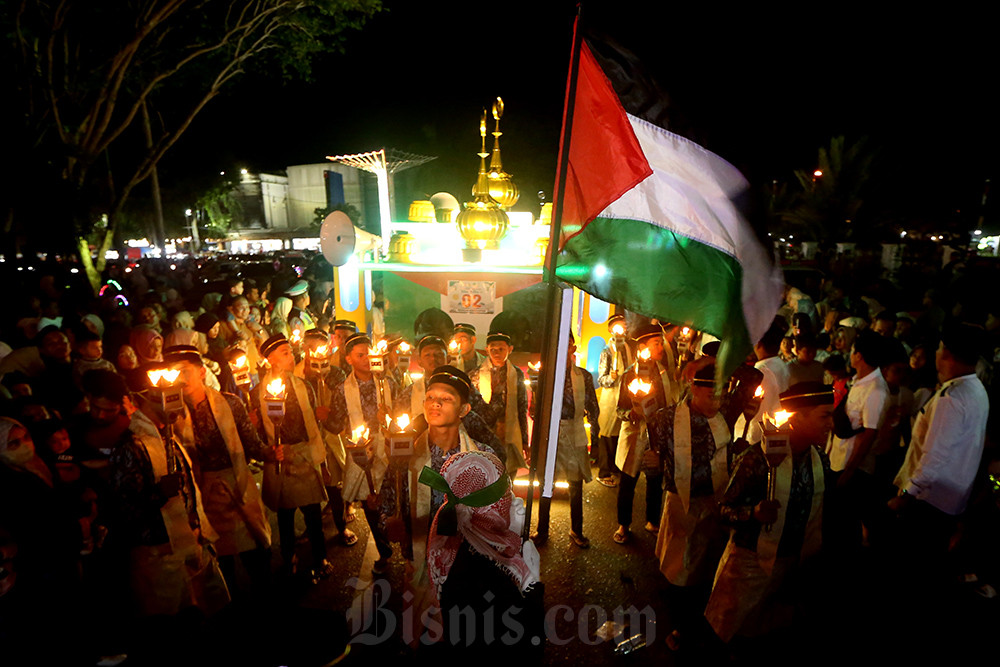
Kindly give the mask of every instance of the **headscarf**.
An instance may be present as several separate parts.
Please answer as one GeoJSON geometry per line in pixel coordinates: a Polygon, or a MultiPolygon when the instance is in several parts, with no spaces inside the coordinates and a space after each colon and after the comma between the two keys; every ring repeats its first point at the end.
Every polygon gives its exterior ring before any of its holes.
{"type": "Polygon", "coordinates": [[[36,475],[50,487],[54,486],[51,472],[42,459],[38,456],[37,451],[33,451],[27,456],[27,450],[22,447],[23,452],[19,451],[17,457],[7,450],[11,432],[18,427],[26,429],[21,423],[13,419],[5,417],[0,417],[0,462],[14,469],[21,470],[36,475]]]}
{"type": "Polygon", "coordinates": [[[94,327],[98,336],[103,338],[105,327],[103,322],[100,317],[95,314],[87,314],[82,317],[82,321],[90,322],[94,327]]]}
{"type": "Polygon", "coordinates": [[[523,554],[521,537],[512,527],[512,514],[516,515],[520,499],[515,499],[507,480],[507,487],[500,499],[480,508],[461,503],[463,499],[506,478],[504,466],[496,456],[488,452],[470,451],[454,454],[443,464],[440,475],[449,489],[446,501],[436,514],[428,538],[427,559],[428,571],[438,599],[463,542],[467,543],[474,551],[490,559],[513,580],[522,593],[531,585],[539,580],[539,558],[531,542],[526,543],[523,554]],[[439,531],[439,523],[451,510],[456,514],[457,534],[445,535],[439,531]]]}
{"type": "Polygon", "coordinates": [[[148,325],[140,325],[132,329],[130,336],[130,343],[139,358],[140,365],[151,362],[157,362],[162,361],[162,336],[154,329],[148,325]],[[158,338],[161,342],[161,354],[154,357],[152,353],[152,348],[153,342],[158,338]]]}
{"type": "Polygon", "coordinates": [[[291,310],[293,306],[293,302],[288,297],[282,296],[275,301],[272,313],[272,319],[280,318],[282,320],[287,322],[291,310]]]}
{"type": "Polygon", "coordinates": [[[200,347],[200,337],[198,332],[185,328],[179,328],[173,330],[165,337],[163,347],[164,349],[180,345],[187,345],[200,347]]]}

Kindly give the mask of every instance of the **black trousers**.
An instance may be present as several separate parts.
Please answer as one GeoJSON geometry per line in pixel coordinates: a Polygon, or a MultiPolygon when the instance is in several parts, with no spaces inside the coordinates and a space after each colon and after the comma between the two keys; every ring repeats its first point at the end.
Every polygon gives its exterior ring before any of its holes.
{"type": "Polygon", "coordinates": [[[388,558],[392,556],[393,551],[387,535],[383,516],[379,510],[368,508],[367,503],[363,503],[365,516],[368,524],[380,558],[388,558]]]}
{"type": "MultiPolygon", "coordinates": [[[[569,500],[570,508],[571,530],[578,535],[583,535],[582,485],[582,481],[569,482],[569,500]]],[[[539,504],[539,509],[537,530],[540,535],[548,535],[550,516],[551,498],[541,497],[539,504]]]]}
{"type": "Polygon", "coordinates": [[[321,507],[319,503],[315,503],[297,508],[283,508],[277,510],[280,546],[284,566],[289,567],[295,552],[296,536],[295,538],[294,518],[296,509],[301,510],[304,516],[308,537],[311,545],[314,567],[318,567],[321,562],[326,559],[327,553],[322,523],[321,507]]]}
{"type": "MultiPolygon", "coordinates": [[[[622,472],[618,489],[617,504],[618,523],[626,528],[631,525],[635,491],[639,477],[632,477],[622,472]]],[[[663,480],[662,475],[651,475],[645,472],[646,478],[645,503],[645,511],[646,521],[658,526],[661,516],[663,493],[662,484],[663,480]]]]}
{"type": "MultiPolygon", "coordinates": [[[[271,550],[267,548],[258,548],[239,553],[240,560],[249,577],[251,584],[251,590],[255,593],[259,593],[265,590],[270,577],[271,550]]],[[[218,556],[218,563],[231,593],[238,591],[236,571],[236,556],[232,555],[218,556]]]]}
{"type": "Polygon", "coordinates": [[[339,533],[343,533],[346,528],[345,509],[345,504],[342,493],[342,489],[338,486],[326,487],[329,499],[329,507],[331,511],[335,525],[339,533]]]}
{"type": "Polygon", "coordinates": [[[601,435],[598,439],[597,463],[599,469],[598,476],[602,478],[610,477],[615,474],[620,474],[620,470],[615,463],[615,457],[618,441],[618,435],[609,437],[601,435]]]}

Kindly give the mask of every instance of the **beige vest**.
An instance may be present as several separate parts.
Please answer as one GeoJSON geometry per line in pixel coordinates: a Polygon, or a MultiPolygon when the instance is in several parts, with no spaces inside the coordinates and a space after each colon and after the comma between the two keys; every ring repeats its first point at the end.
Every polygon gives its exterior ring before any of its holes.
{"type": "MultiPolygon", "coordinates": [[[[760,566],[770,574],[773,568],[785,521],[787,507],[790,499],[793,470],[793,457],[789,454],[777,468],[775,499],[780,503],[776,520],[771,526],[770,531],[761,530],[757,544],[757,553],[760,566]]],[[[811,506],[801,553],[803,557],[812,555],[820,549],[822,538],[822,510],[825,481],[821,457],[815,447],[810,447],[810,452],[813,483],[813,493],[811,506]]]]}
{"type": "MultiPolygon", "coordinates": [[[[199,535],[191,528],[187,509],[181,496],[176,495],[167,500],[161,509],[161,513],[169,539],[171,552],[178,555],[187,556],[199,553],[199,535]]],[[[146,450],[153,470],[154,483],[158,483],[168,473],[167,454],[166,447],[158,430],[151,420],[140,411],[136,411],[132,416],[129,428],[146,450]]],[[[200,536],[208,541],[215,541],[217,536],[204,512],[200,491],[197,484],[193,483],[197,516],[200,524],[200,536]]],[[[187,468],[191,471],[191,462],[184,447],[177,447],[187,463],[187,468]]]]}

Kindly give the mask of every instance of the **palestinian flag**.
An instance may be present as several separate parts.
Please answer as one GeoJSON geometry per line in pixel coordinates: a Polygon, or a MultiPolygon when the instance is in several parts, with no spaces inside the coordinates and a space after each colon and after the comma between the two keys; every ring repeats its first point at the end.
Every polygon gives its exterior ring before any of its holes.
{"type": "Polygon", "coordinates": [[[663,321],[688,324],[722,339],[719,364],[725,374],[733,369],[767,330],[779,306],[783,285],[781,273],[741,212],[737,202],[748,195],[748,183],[736,168],[715,154],[665,128],[665,99],[632,54],[608,42],[582,39],[574,90],[572,70],[562,135],[566,141],[566,119],[572,119],[568,163],[558,167],[566,176],[562,213],[562,234],[556,272],[557,277],[609,302],[663,321]]]}

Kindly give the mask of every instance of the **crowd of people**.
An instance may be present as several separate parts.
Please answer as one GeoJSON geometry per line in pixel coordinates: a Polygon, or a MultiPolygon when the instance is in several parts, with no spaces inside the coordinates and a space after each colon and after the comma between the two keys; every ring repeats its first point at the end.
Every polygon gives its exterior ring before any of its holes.
{"type": "MultiPolygon", "coordinates": [[[[98,298],[85,298],[44,273],[0,325],[0,615],[0,652],[32,648],[56,610],[74,615],[76,641],[44,648],[76,659],[147,650],[169,621],[196,625],[239,601],[260,601],[292,580],[317,584],[337,571],[327,544],[356,545],[362,516],[378,553],[371,574],[385,576],[395,555],[409,562],[404,581],[417,643],[452,645],[506,636],[514,608],[521,626],[541,628],[540,565],[549,536],[552,500],[542,497],[530,541],[521,541],[524,509],[510,482],[530,461],[529,381],[511,358],[515,337],[495,327],[485,334],[438,311],[420,316],[411,331],[375,335],[333,315],[329,281],[278,270],[265,284],[234,277],[198,298],[196,264],[113,266],[98,298]],[[301,513],[309,546],[307,562],[296,549],[296,513],[301,513]],[[475,609],[476,626],[446,622],[451,609],[475,609]],[[324,531],[324,512],[332,518],[335,534],[324,531]]],[[[807,601],[803,582],[841,583],[874,552],[893,561],[901,590],[909,577],[932,582],[955,575],[955,553],[966,554],[962,567],[990,576],[973,545],[996,511],[990,473],[995,350],[1000,349],[1000,313],[958,304],[949,314],[943,293],[929,291],[919,309],[907,310],[878,290],[855,296],[828,281],[814,296],[790,286],[773,323],[746,360],[724,378],[715,366],[721,342],[682,323],[661,322],[619,309],[607,321],[609,337],[595,375],[578,364],[570,337],[554,475],[568,484],[571,543],[585,550],[583,486],[593,478],[618,494],[615,524],[603,526],[618,546],[631,544],[636,489],[645,476],[642,529],[656,535],[655,557],[666,581],[670,649],[721,643],[781,626],[807,601]]],[[[525,653],[536,649],[518,635],[502,645],[525,653]]]]}

